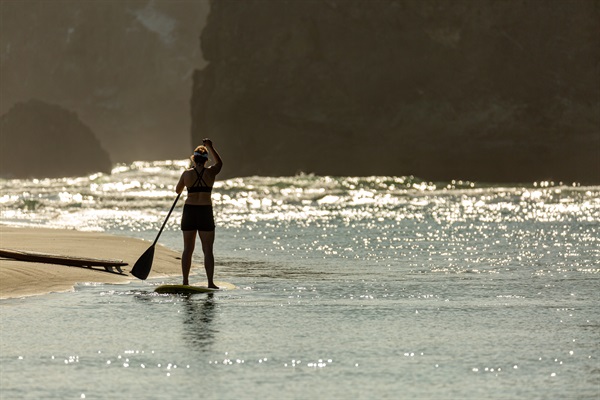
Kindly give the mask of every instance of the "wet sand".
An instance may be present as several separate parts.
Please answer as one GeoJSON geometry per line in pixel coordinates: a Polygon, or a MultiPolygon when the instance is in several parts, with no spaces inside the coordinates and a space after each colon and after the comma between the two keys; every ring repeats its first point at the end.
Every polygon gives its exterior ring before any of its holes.
{"type": "MultiPolygon", "coordinates": [[[[125,274],[121,275],[106,272],[102,269],[93,269],[41,263],[19,261],[0,258],[0,299],[45,294],[45,293],[71,291],[76,284],[85,282],[104,283],[126,283],[137,279],[129,272],[139,257],[153,244],[142,240],[99,233],[37,228],[13,228],[0,225],[0,248],[4,249],[39,252],[80,257],[111,259],[118,259],[130,264],[121,268],[125,274]]],[[[156,245],[153,266],[149,278],[181,275],[181,267],[180,254],[161,245],[156,245]]]]}

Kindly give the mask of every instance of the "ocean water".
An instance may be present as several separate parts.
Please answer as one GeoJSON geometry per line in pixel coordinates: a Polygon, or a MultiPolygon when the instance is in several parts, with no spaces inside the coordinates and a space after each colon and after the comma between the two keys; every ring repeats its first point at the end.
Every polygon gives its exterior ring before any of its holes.
{"type": "MultiPolygon", "coordinates": [[[[425,398],[596,399],[600,397],[600,187],[583,187],[575,183],[540,182],[523,185],[494,185],[470,182],[425,182],[413,177],[330,177],[303,175],[292,177],[248,177],[217,182],[213,196],[217,224],[216,279],[237,285],[235,290],[186,297],[153,294],[154,285],[179,282],[179,277],[118,285],[80,284],[71,292],[0,301],[0,399],[215,398],[269,399],[350,398],[370,399],[425,398]]],[[[45,226],[98,231],[153,240],[175,197],[174,188],[185,161],[168,161],[118,166],[112,174],[52,180],[0,180],[0,223],[16,226],[45,226]]],[[[159,242],[181,251],[180,224],[181,200],[159,242]]],[[[195,281],[204,281],[200,253],[195,254],[195,281]]]]}

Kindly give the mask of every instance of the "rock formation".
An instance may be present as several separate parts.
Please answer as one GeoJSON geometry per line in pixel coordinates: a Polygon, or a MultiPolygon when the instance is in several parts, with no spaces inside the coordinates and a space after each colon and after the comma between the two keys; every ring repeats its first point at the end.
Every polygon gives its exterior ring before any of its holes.
{"type": "Polygon", "coordinates": [[[110,173],[112,167],[110,158],[88,126],[83,123],[76,114],[61,107],[36,100],[31,100],[25,103],[18,103],[0,118],[0,178],[54,178],[68,176],[84,176],[91,173],[99,172],[110,173]]]}
{"type": "Polygon", "coordinates": [[[220,0],[211,2],[211,11],[201,39],[202,52],[209,65],[195,73],[192,100],[192,143],[197,144],[206,135],[214,139],[226,162],[224,175],[290,175],[299,171],[338,175],[415,175],[428,180],[466,179],[493,182],[509,182],[542,180],[600,182],[600,0],[559,1],[437,0],[306,0],[302,1],[220,0]]]}

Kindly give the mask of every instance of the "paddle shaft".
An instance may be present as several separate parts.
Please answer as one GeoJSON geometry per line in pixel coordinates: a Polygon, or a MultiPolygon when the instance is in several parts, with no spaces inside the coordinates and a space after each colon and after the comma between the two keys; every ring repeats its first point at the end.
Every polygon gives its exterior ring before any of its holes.
{"type": "Polygon", "coordinates": [[[181,195],[181,193],[179,193],[176,198],[165,220],[162,225],[154,242],[151,246],[155,246],[167,222],[180,197],[181,195]]]}
{"type": "Polygon", "coordinates": [[[176,205],[181,193],[180,193],[175,200],[155,240],[153,244],[142,254],[133,267],[131,271],[132,275],[138,278],[138,279],[145,280],[148,276],[152,267],[152,263],[154,255],[155,246],[170,216],[172,212],[176,205]]]}

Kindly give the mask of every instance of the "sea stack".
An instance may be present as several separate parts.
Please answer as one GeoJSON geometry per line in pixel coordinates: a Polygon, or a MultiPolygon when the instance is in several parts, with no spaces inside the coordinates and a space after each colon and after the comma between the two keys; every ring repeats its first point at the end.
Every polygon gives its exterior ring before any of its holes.
{"type": "Polygon", "coordinates": [[[195,72],[192,100],[192,144],[200,143],[203,137],[212,137],[230,162],[223,175],[290,175],[300,171],[322,175],[414,175],[427,180],[444,181],[459,179],[493,182],[571,181],[600,183],[600,107],[598,63],[600,59],[600,23],[597,0],[539,2],[535,0],[504,2],[493,0],[419,1],[391,0],[373,1],[351,0],[303,1],[212,1],[208,21],[201,38],[202,52],[209,65],[195,72]]]}
{"type": "Polygon", "coordinates": [[[82,176],[97,172],[110,173],[112,166],[111,160],[90,128],[82,122],[76,114],[59,106],[38,100],[29,101],[15,104],[9,111],[0,118],[0,178],[55,178],[69,176],[82,176]]]}

